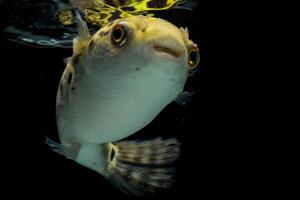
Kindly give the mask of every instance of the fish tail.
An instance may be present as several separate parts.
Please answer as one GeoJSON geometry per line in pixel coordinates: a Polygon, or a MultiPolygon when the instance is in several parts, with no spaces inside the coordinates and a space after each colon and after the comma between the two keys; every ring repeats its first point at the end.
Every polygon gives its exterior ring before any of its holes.
{"type": "Polygon", "coordinates": [[[170,188],[174,181],[175,172],[173,164],[178,158],[180,153],[179,149],[180,145],[178,141],[174,138],[163,140],[160,138],[156,138],[156,139],[144,141],[123,141],[108,144],[108,164],[107,168],[108,172],[108,179],[117,187],[125,192],[140,196],[148,194],[153,194],[160,190],[170,188]]]}

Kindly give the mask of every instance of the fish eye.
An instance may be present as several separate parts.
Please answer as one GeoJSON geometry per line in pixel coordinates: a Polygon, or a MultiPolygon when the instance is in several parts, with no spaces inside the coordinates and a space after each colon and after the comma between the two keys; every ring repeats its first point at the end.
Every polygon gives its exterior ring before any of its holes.
{"type": "Polygon", "coordinates": [[[111,40],[112,44],[118,47],[124,46],[128,39],[128,30],[126,26],[125,28],[125,26],[121,24],[117,24],[112,30],[111,35],[111,40]]]}
{"type": "Polygon", "coordinates": [[[188,64],[190,68],[190,69],[194,69],[199,63],[200,59],[200,54],[198,48],[194,46],[193,46],[189,48],[188,53],[188,64]]]}

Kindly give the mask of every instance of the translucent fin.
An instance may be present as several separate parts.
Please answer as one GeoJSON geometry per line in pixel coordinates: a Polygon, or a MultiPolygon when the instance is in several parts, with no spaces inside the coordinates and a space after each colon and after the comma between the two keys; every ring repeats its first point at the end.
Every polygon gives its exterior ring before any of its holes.
{"type": "Polygon", "coordinates": [[[86,48],[91,37],[89,31],[88,27],[86,23],[82,18],[79,12],[80,11],[75,11],[76,15],[75,18],[77,23],[78,29],[78,35],[77,37],[73,39],[73,55],[80,55],[83,50],[84,49],[86,48]]]}
{"type": "Polygon", "coordinates": [[[192,104],[193,97],[195,93],[196,92],[191,92],[185,91],[179,94],[179,95],[174,101],[179,104],[183,106],[188,107],[192,104]]]}
{"type": "Polygon", "coordinates": [[[174,182],[174,177],[175,171],[172,165],[178,158],[180,153],[179,149],[180,145],[175,138],[164,140],[158,138],[153,140],[143,141],[123,141],[108,145],[109,151],[109,155],[108,170],[109,174],[108,179],[115,185],[124,192],[140,196],[148,194],[153,194],[160,190],[169,188],[174,182]]]}
{"type": "Polygon", "coordinates": [[[55,152],[61,155],[64,155],[62,145],[54,141],[48,137],[45,137],[45,143],[49,146],[50,146],[51,149],[55,152]]]}
{"type": "Polygon", "coordinates": [[[197,67],[189,71],[189,77],[193,77],[196,73],[198,71],[199,67],[197,67]]]}
{"type": "Polygon", "coordinates": [[[82,18],[79,12],[80,11],[75,11],[76,15],[77,16],[75,16],[78,28],[78,35],[79,39],[85,39],[90,37],[90,35],[88,27],[86,23],[82,18]]]}
{"type": "Polygon", "coordinates": [[[71,159],[74,160],[77,158],[79,150],[80,150],[81,144],[75,141],[71,141],[68,143],[63,145],[54,141],[48,137],[45,137],[45,143],[55,152],[66,157],[67,159],[71,159]]]}
{"type": "Polygon", "coordinates": [[[199,1],[197,0],[182,0],[173,8],[178,9],[184,9],[191,10],[195,10],[198,5],[199,1]]]}

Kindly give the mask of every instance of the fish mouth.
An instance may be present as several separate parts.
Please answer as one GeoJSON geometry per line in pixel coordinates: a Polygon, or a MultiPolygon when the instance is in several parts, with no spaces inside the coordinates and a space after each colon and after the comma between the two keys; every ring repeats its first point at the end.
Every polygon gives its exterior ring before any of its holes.
{"type": "Polygon", "coordinates": [[[165,46],[157,45],[153,45],[153,49],[159,52],[167,53],[168,54],[174,57],[178,58],[180,57],[180,53],[175,51],[176,50],[173,50],[165,46]]]}
{"type": "Polygon", "coordinates": [[[167,57],[179,59],[180,58],[184,55],[184,48],[182,44],[181,44],[177,41],[173,39],[167,39],[163,38],[165,39],[160,39],[153,42],[152,43],[152,47],[155,52],[160,54],[161,55],[166,55],[167,57]]]}

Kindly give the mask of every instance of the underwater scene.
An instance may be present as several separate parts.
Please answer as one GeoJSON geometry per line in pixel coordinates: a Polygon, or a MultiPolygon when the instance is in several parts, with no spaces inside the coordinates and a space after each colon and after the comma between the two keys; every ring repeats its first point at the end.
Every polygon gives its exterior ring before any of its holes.
{"type": "MultiPolygon", "coordinates": [[[[157,197],[183,197],[225,196],[243,188],[241,181],[244,171],[239,168],[241,155],[235,146],[236,132],[240,133],[237,127],[246,122],[239,111],[243,106],[239,100],[241,96],[231,89],[242,86],[231,78],[235,76],[231,61],[224,53],[231,53],[231,44],[223,45],[224,41],[228,42],[227,31],[232,29],[228,24],[229,19],[215,14],[228,12],[221,4],[216,11],[208,1],[194,0],[0,0],[0,56],[1,60],[3,113],[7,122],[3,123],[6,131],[2,133],[4,142],[3,171],[8,177],[3,179],[7,188],[14,188],[16,194],[20,193],[26,196],[55,197],[65,196],[69,198],[82,196],[86,199],[94,197],[101,198],[131,198],[136,196],[157,197]],[[214,26],[220,29],[215,31],[214,26]]],[[[238,134],[241,139],[239,145],[244,146],[245,138],[238,134]]],[[[268,6],[263,0],[258,5],[268,6]]]]}

